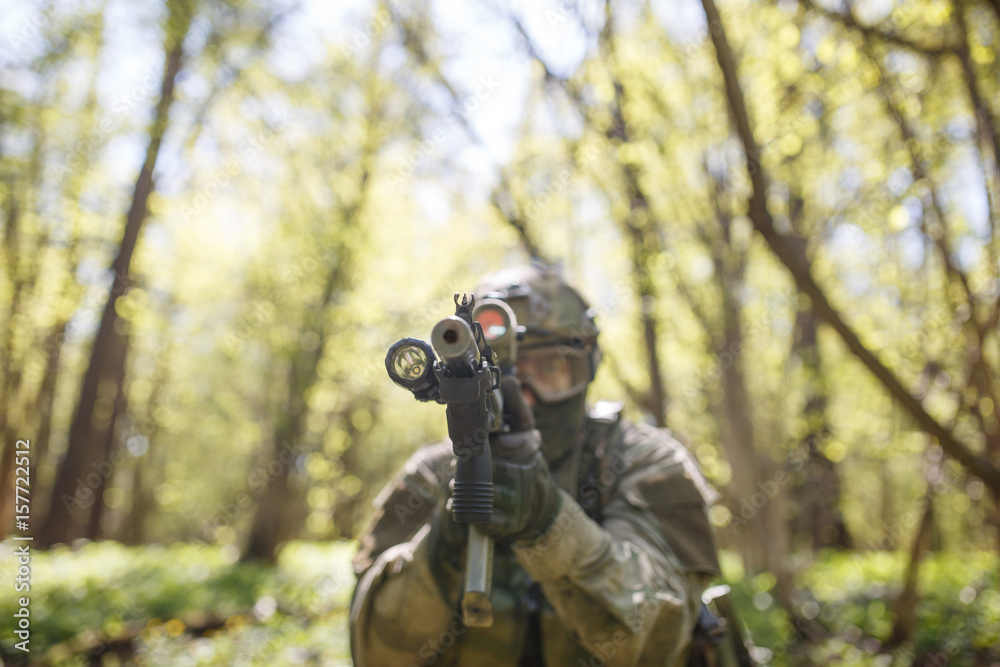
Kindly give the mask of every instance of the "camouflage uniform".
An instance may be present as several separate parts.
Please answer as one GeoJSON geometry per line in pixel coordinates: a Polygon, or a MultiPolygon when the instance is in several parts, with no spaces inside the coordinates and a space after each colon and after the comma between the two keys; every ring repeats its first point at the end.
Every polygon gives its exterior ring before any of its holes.
{"type": "Polygon", "coordinates": [[[466,628],[460,616],[462,553],[434,554],[435,515],[442,510],[454,462],[450,441],[420,449],[376,500],[376,511],[354,563],[359,580],[351,605],[351,645],[357,667],[408,667],[420,665],[503,667],[554,665],[682,665],[698,615],[701,593],[719,569],[706,507],[715,499],[689,452],[666,431],[620,420],[617,409],[600,404],[587,418],[579,443],[567,456],[549,465],[564,497],[553,526],[535,543],[524,547],[497,542],[493,582],[494,625],[488,628],[466,628]]]}

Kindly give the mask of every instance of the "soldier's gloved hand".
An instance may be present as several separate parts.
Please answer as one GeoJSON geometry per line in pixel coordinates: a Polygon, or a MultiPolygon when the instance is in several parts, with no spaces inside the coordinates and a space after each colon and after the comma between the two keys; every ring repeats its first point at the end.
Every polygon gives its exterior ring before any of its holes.
{"type": "Polygon", "coordinates": [[[521,384],[515,376],[503,377],[502,387],[505,423],[510,425],[510,432],[491,436],[493,468],[494,504],[491,522],[482,525],[485,532],[498,539],[513,541],[524,544],[533,542],[548,529],[560,509],[561,499],[558,487],[552,477],[541,448],[541,435],[535,427],[533,414],[522,393],[521,384]]]}

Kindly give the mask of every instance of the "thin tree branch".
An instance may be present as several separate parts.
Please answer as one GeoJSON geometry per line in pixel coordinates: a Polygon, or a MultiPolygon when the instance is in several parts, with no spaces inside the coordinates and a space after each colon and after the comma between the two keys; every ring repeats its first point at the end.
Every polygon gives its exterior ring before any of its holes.
{"type": "MultiPolygon", "coordinates": [[[[987,157],[982,147],[983,143],[989,146],[994,158],[990,164],[994,188],[989,185],[990,175],[986,174],[985,187],[990,221],[990,255],[996,260],[996,243],[1000,242],[1000,218],[998,214],[995,188],[1000,188],[1000,127],[984,99],[972,61],[969,43],[969,33],[964,4],[960,2],[955,8],[956,20],[960,33],[960,40],[956,53],[961,63],[972,109],[976,120],[978,140],[975,144],[986,171],[987,157]]],[[[995,331],[1000,313],[1000,301],[997,301],[987,319],[987,331],[995,331]]],[[[1000,19],[1000,0],[993,0],[994,4],[1000,19]]]]}
{"type": "Polygon", "coordinates": [[[878,68],[881,81],[879,87],[887,110],[894,121],[898,129],[910,160],[910,165],[915,177],[915,181],[925,180],[929,183],[931,206],[937,223],[932,226],[927,224],[926,215],[922,216],[922,231],[932,239],[940,254],[947,274],[961,284],[974,321],[976,310],[975,299],[967,276],[963,270],[954,263],[947,231],[947,223],[937,185],[925,167],[920,154],[919,141],[901,109],[894,99],[889,76],[882,64],[871,52],[870,42],[866,39],[866,54],[878,68]]]}
{"type": "MultiPolygon", "coordinates": [[[[953,261],[946,218],[937,185],[925,167],[919,151],[919,142],[913,130],[893,96],[891,78],[879,60],[873,55],[871,42],[865,37],[867,56],[878,66],[881,82],[879,87],[890,115],[898,127],[903,144],[907,149],[915,179],[926,181],[929,185],[931,204],[937,223],[932,226],[928,224],[926,215],[922,216],[921,228],[932,239],[939,252],[947,276],[961,284],[969,312],[967,322],[975,337],[975,344],[970,347],[968,361],[971,368],[978,372],[984,392],[996,405],[997,399],[993,374],[983,355],[989,333],[980,321],[976,298],[966,273],[953,261]]],[[[990,443],[990,449],[998,449],[996,429],[992,434],[987,430],[983,435],[990,443]]]]}
{"type": "MultiPolygon", "coordinates": [[[[649,198],[641,184],[639,171],[633,164],[623,164],[621,168],[629,209],[620,222],[629,242],[634,277],[640,302],[640,316],[650,382],[649,394],[643,404],[653,415],[658,426],[665,426],[667,395],[659,359],[658,344],[658,323],[650,304],[656,301],[656,290],[653,278],[646,269],[650,257],[661,252],[656,235],[649,230],[656,227],[650,207],[649,198]]],[[[630,140],[630,133],[622,111],[622,104],[625,94],[623,83],[614,75],[615,48],[610,9],[606,4],[606,22],[599,39],[599,49],[607,55],[615,92],[614,100],[609,110],[613,119],[612,124],[605,132],[606,139],[627,144],[630,140]]],[[[511,12],[507,16],[519,34],[528,56],[542,67],[546,81],[555,83],[563,90],[586,120],[591,110],[585,102],[578,86],[573,80],[556,75],[541,57],[520,20],[511,12]]]]}
{"type": "MultiPolygon", "coordinates": [[[[546,260],[538,244],[529,231],[525,217],[518,209],[510,183],[510,177],[507,168],[501,167],[499,171],[500,182],[491,194],[491,203],[506,222],[512,226],[517,233],[526,252],[533,258],[546,260]],[[503,202],[505,194],[510,202],[503,202]]],[[[427,68],[448,93],[454,109],[458,110],[461,97],[452,83],[444,74],[438,62],[429,54],[419,30],[400,17],[394,15],[404,35],[404,43],[407,49],[419,64],[427,68]]],[[[471,139],[480,146],[484,146],[485,142],[469,121],[466,114],[456,112],[453,116],[459,119],[460,124],[471,139]]]]}
{"type": "Polygon", "coordinates": [[[1000,22],[1000,0],[987,0],[988,5],[989,5],[996,15],[997,21],[1000,22]]]}
{"type": "Polygon", "coordinates": [[[860,340],[852,328],[847,325],[838,311],[831,304],[811,273],[810,266],[790,250],[785,238],[778,233],[766,205],[766,176],[758,159],[759,151],[752,133],[742,89],[738,80],[735,60],[714,0],[702,0],[718,62],[725,84],[725,92],[732,121],[744,147],[746,166],[750,176],[752,189],[749,201],[749,216],[755,227],[778,258],[792,274],[799,290],[810,298],[818,316],[836,331],[850,351],[883,385],[900,406],[925,430],[937,439],[945,452],[960,462],[995,491],[1000,493],[1000,470],[990,461],[975,453],[952,432],[932,417],[896,377],[860,340]]]}
{"type": "Polygon", "coordinates": [[[644,410],[651,411],[648,393],[640,390],[625,377],[618,362],[615,354],[610,350],[604,350],[603,355],[604,361],[608,364],[609,369],[616,380],[623,389],[631,401],[644,410]]]}
{"type": "Polygon", "coordinates": [[[844,12],[838,12],[824,8],[811,0],[799,0],[800,5],[826,18],[858,31],[869,38],[876,38],[894,46],[932,57],[939,57],[955,50],[955,45],[946,43],[940,44],[930,44],[906,38],[896,33],[884,31],[878,27],[862,23],[856,18],[851,10],[844,12]]]}

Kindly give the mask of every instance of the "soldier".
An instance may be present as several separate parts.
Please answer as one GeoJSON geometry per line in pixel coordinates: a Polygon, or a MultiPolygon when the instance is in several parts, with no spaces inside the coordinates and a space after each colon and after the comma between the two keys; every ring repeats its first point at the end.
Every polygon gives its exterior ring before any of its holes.
{"type": "Polygon", "coordinates": [[[354,562],[359,581],[351,603],[351,648],[357,667],[478,666],[689,665],[689,648],[701,615],[703,633],[712,631],[702,612],[701,593],[720,570],[706,509],[715,497],[689,452],[666,431],[625,421],[619,415],[621,404],[600,403],[588,413],[585,394],[601,360],[593,309],[549,267],[532,265],[503,270],[483,279],[475,296],[500,298],[510,305],[525,333],[518,346],[516,377],[504,379],[505,414],[511,432],[493,436],[495,497],[493,519],[483,529],[496,538],[493,584],[493,625],[487,628],[465,627],[459,611],[466,526],[454,523],[445,504],[455,464],[450,440],[420,449],[375,500],[376,510],[354,562]],[[540,453],[527,463],[504,460],[505,439],[540,438],[540,453]]]}

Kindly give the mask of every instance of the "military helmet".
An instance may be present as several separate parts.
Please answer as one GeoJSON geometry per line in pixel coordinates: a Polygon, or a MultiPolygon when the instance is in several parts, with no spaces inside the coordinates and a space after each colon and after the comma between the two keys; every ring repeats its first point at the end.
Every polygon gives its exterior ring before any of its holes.
{"type": "Polygon", "coordinates": [[[528,359],[536,355],[555,354],[572,369],[572,381],[569,386],[545,390],[544,381],[533,387],[531,377],[524,380],[547,402],[556,402],[582,393],[593,379],[601,359],[601,352],[597,344],[598,328],[595,322],[595,312],[577,291],[566,282],[553,267],[538,263],[506,268],[484,277],[476,290],[476,298],[499,298],[510,306],[523,330],[518,343],[518,359],[528,359]]]}

